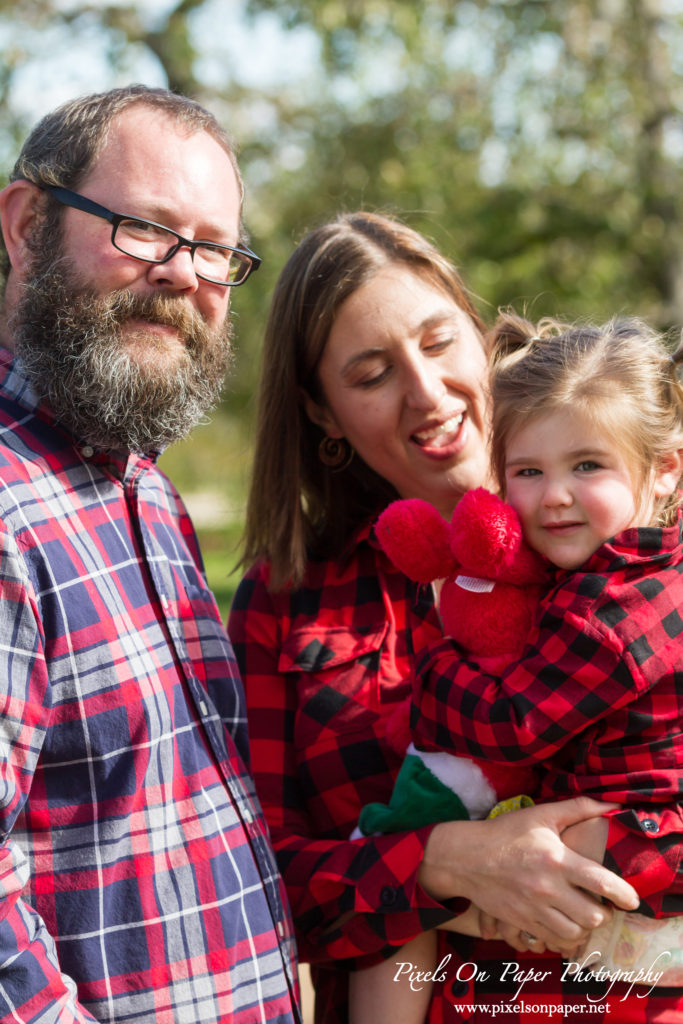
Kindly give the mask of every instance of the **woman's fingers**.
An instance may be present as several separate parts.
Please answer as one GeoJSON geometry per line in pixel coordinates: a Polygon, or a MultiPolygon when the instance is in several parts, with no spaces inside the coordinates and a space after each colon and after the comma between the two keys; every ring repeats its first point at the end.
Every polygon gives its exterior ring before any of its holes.
{"type": "Polygon", "coordinates": [[[499,922],[499,933],[501,938],[516,951],[523,953],[530,951],[540,953],[546,952],[546,944],[538,937],[527,931],[516,928],[504,922],[499,922]]]}
{"type": "Polygon", "coordinates": [[[479,910],[479,927],[482,938],[487,939],[493,939],[499,930],[499,923],[496,917],[481,910],[479,910]]]}
{"type": "MultiPolygon", "coordinates": [[[[594,851],[589,847],[586,856],[567,850],[567,862],[568,878],[572,885],[584,889],[602,899],[608,900],[625,910],[633,910],[637,908],[640,901],[636,890],[622,878],[606,869],[590,857],[594,851]]],[[[560,834],[575,825],[587,823],[588,819],[600,817],[609,811],[619,809],[617,804],[607,804],[584,796],[575,799],[542,805],[546,824],[560,834]]]]}
{"type": "Polygon", "coordinates": [[[578,798],[557,804],[539,805],[484,821],[448,822],[435,826],[428,841],[419,877],[420,884],[437,899],[465,896],[488,914],[534,936],[544,943],[571,948],[585,940],[589,931],[603,921],[609,910],[602,906],[598,897],[605,897],[627,910],[638,906],[638,897],[632,887],[600,865],[569,849],[560,839],[560,832],[579,821],[598,816],[611,806],[586,798],[578,798]]]}

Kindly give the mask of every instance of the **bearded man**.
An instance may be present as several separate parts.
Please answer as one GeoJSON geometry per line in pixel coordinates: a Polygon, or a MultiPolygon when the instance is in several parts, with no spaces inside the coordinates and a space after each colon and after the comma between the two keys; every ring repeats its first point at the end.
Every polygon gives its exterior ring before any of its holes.
{"type": "Polygon", "coordinates": [[[188,432],[217,401],[230,356],[229,297],[260,263],[241,240],[242,185],[229,137],[203,107],[169,92],[135,86],[75,100],[43,118],[29,137],[0,200],[6,282],[0,324],[0,559],[0,1016],[2,1020],[160,1024],[298,1021],[292,935],[286,902],[249,772],[243,695],[229,642],[205,580],[195,534],[176,492],[154,464],[159,451],[188,432]]]}

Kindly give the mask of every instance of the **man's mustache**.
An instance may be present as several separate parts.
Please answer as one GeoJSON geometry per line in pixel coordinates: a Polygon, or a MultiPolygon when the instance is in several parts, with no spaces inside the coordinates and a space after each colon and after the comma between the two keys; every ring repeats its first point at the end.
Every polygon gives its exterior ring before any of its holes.
{"type": "Polygon", "coordinates": [[[205,321],[201,314],[188,303],[186,299],[158,294],[146,295],[138,295],[125,289],[106,296],[93,296],[93,305],[101,307],[103,312],[111,317],[112,322],[119,325],[131,319],[138,319],[146,322],[159,324],[175,328],[184,333],[191,334],[199,327],[205,327],[205,321]]]}

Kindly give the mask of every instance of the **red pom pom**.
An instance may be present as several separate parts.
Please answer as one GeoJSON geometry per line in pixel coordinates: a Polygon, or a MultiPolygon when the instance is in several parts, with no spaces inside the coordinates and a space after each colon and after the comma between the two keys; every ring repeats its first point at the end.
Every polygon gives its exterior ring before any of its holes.
{"type": "Polygon", "coordinates": [[[463,572],[491,579],[498,579],[517,584],[539,582],[542,578],[545,570],[542,558],[527,545],[523,537],[521,525],[516,511],[496,495],[482,487],[467,491],[456,507],[451,522],[451,546],[456,559],[463,567],[463,572]]]}
{"type": "Polygon", "coordinates": [[[413,580],[426,583],[448,575],[456,565],[449,544],[449,525],[431,503],[419,499],[403,499],[390,504],[379,517],[376,526],[376,536],[382,548],[395,566],[413,580]]]}

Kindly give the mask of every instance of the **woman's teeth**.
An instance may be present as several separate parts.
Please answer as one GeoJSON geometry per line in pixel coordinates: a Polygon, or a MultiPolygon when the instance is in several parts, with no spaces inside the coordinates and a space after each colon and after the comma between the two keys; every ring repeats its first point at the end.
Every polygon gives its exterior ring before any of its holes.
{"type": "Polygon", "coordinates": [[[461,413],[433,428],[417,433],[413,436],[415,441],[421,445],[426,446],[435,441],[443,439],[448,435],[456,434],[463,420],[464,412],[461,413]]]}

